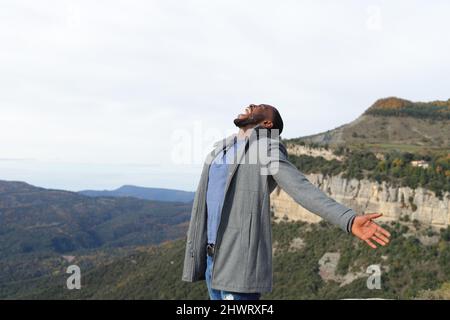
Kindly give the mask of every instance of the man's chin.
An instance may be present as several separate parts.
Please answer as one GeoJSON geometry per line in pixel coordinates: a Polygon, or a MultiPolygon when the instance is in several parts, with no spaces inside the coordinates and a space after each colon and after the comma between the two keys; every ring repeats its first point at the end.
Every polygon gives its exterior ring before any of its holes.
{"type": "Polygon", "coordinates": [[[250,119],[244,118],[246,119],[236,118],[234,121],[234,123],[237,127],[242,128],[248,125],[254,124],[254,121],[250,119]]]}
{"type": "Polygon", "coordinates": [[[264,120],[264,115],[260,114],[252,115],[254,114],[239,114],[237,118],[234,121],[234,123],[237,127],[242,128],[249,126],[256,126],[256,125],[264,120]]]}

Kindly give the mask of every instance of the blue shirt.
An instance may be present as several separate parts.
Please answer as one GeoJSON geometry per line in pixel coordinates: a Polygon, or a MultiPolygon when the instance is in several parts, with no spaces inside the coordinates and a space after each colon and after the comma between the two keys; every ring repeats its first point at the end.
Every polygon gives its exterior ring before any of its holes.
{"type": "Polygon", "coordinates": [[[235,139],[235,142],[228,150],[220,152],[212,162],[209,171],[209,176],[207,190],[207,196],[206,200],[207,206],[207,233],[208,243],[215,243],[217,231],[220,219],[224,198],[225,189],[229,170],[229,164],[236,162],[235,155],[238,149],[242,146],[245,139],[235,139]]]}

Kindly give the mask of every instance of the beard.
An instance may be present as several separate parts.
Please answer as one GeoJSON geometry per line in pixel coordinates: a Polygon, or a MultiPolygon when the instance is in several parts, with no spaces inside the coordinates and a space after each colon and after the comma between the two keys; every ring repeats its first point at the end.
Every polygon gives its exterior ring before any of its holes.
{"type": "Polygon", "coordinates": [[[264,116],[260,114],[254,115],[250,114],[249,117],[241,119],[239,117],[234,120],[234,124],[238,127],[241,128],[250,125],[256,125],[262,121],[264,120],[264,116]]]}

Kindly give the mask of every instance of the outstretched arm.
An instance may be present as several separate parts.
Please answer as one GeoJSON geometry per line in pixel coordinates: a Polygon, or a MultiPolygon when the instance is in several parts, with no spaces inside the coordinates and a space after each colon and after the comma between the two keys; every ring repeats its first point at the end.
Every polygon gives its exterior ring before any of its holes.
{"type": "Polygon", "coordinates": [[[293,164],[288,161],[286,148],[280,143],[274,144],[270,144],[271,160],[268,165],[268,169],[276,183],[299,204],[311,212],[316,214],[347,232],[350,233],[363,240],[372,248],[376,248],[372,240],[382,245],[386,245],[389,241],[389,233],[371,220],[377,218],[382,214],[357,215],[355,211],[337,202],[309,181],[293,164]]]}
{"type": "Polygon", "coordinates": [[[349,233],[351,232],[351,223],[356,216],[356,212],[331,198],[307,179],[304,174],[297,169],[287,158],[287,152],[283,144],[280,143],[270,144],[271,151],[270,156],[270,160],[268,164],[268,170],[271,175],[280,188],[284,190],[289,195],[299,204],[311,212],[318,215],[324,219],[339,227],[343,230],[349,233]]]}

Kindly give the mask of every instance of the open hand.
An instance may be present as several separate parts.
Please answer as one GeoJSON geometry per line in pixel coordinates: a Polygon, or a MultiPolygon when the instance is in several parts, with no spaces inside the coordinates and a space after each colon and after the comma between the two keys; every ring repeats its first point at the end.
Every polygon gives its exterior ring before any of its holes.
{"type": "Polygon", "coordinates": [[[381,217],[383,215],[380,213],[374,213],[370,214],[356,216],[354,219],[351,232],[357,237],[364,241],[371,247],[376,250],[377,246],[373,243],[375,242],[383,246],[389,243],[390,233],[376,223],[371,220],[381,217]]]}

